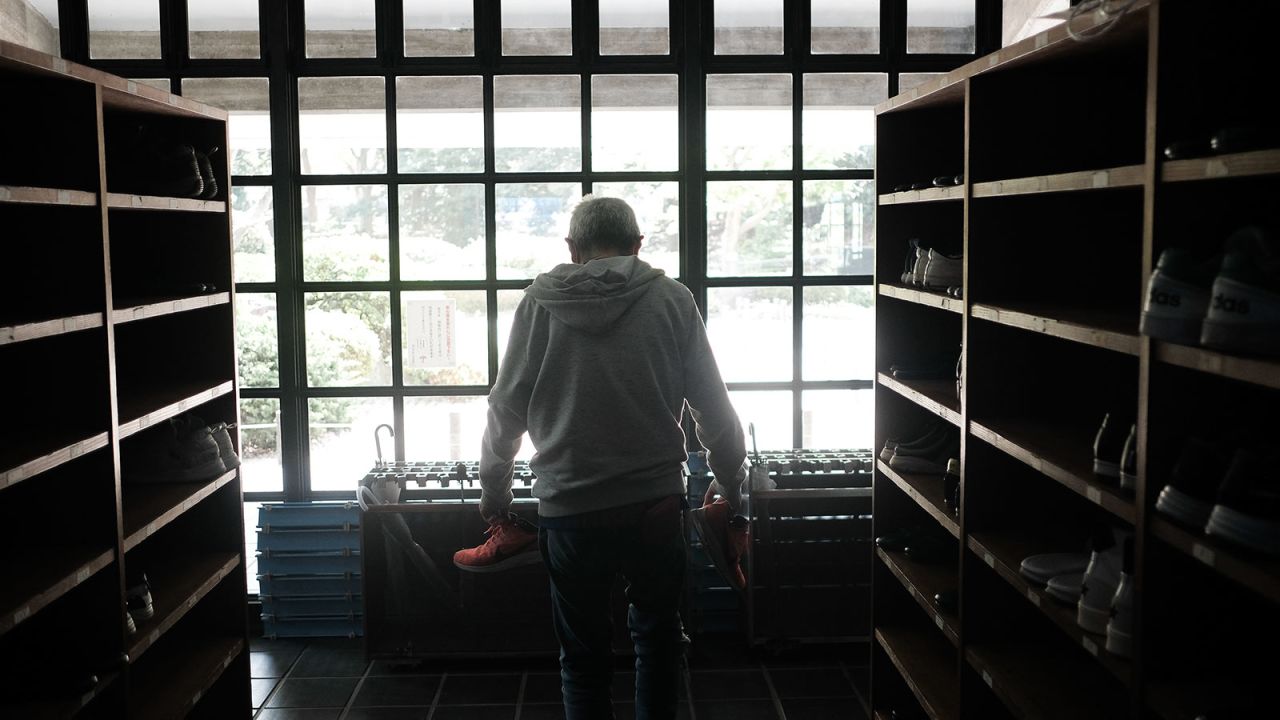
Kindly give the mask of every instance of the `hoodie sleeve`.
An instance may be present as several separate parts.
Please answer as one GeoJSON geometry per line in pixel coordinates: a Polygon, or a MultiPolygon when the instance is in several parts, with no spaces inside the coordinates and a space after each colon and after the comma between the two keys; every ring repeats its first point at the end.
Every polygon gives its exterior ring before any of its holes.
{"type": "Polygon", "coordinates": [[[731,404],[706,334],[702,319],[695,307],[692,311],[689,332],[682,353],[684,368],[685,395],[695,425],[697,438],[707,451],[707,460],[725,499],[735,509],[741,504],[741,484],[746,477],[745,462],[746,454],[744,434],[737,414],[731,404]]]}
{"type": "Polygon", "coordinates": [[[514,498],[511,489],[515,455],[521,447],[521,438],[527,430],[527,419],[529,402],[538,373],[541,354],[530,353],[535,304],[526,296],[516,310],[507,348],[494,386],[488,396],[487,424],[483,435],[479,470],[481,489],[480,512],[486,519],[505,512],[514,498]]]}

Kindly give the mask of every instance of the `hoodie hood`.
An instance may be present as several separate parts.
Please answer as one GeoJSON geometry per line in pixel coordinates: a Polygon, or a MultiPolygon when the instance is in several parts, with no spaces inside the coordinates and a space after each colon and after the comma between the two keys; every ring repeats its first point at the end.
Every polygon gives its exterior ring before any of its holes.
{"type": "Polygon", "coordinates": [[[652,281],[665,275],[663,271],[652,267],[635,255],[595,259],[581,265],[570,263],[558,265],[549,272],[538,275],[525,293],[558,320],[578,330],[592,334],[604,334],[640,298],[647,292],[652,281]]]}

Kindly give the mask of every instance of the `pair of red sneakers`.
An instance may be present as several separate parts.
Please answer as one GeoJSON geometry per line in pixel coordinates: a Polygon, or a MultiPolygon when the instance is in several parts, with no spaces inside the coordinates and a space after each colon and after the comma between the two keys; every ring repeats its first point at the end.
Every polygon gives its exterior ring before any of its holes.
{"type": "Polygon", "coordinates": [[[750,544],[749,522],[745,516],[733,513],[728,503],[721,497],[713,501],[689,512],[690,518],[702,541],[703,548],[722,577],[739,591],[744,591],[748,585],[740,563],[746,556],[750,544]]]}

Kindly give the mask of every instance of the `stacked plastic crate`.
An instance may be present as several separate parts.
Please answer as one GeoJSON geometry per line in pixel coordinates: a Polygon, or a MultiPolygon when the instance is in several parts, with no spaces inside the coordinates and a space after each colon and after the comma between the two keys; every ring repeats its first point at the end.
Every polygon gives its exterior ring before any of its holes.
{"type": "Polygon", "coordinates": [[[265,637],[355,637],[363,634],[363,609],[360,542],[360,509],[355,502],[316,503],[266,503],[260,507],[257,532],[258,576],[265,637]]]}

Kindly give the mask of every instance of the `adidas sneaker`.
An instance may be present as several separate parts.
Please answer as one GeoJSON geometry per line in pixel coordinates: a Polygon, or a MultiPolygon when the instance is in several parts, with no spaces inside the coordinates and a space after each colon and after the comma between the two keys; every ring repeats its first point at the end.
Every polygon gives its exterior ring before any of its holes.
{"type": "Polygon", "coordinates": [[[1211,301],[1202,326],[1200,341],[1202,345],[1234,352],[1280,356],[1280,246],[1263,230],[1255,225],[1240,229],[1229,238],[1220,269],[1212,284],[1211,301]]]}

